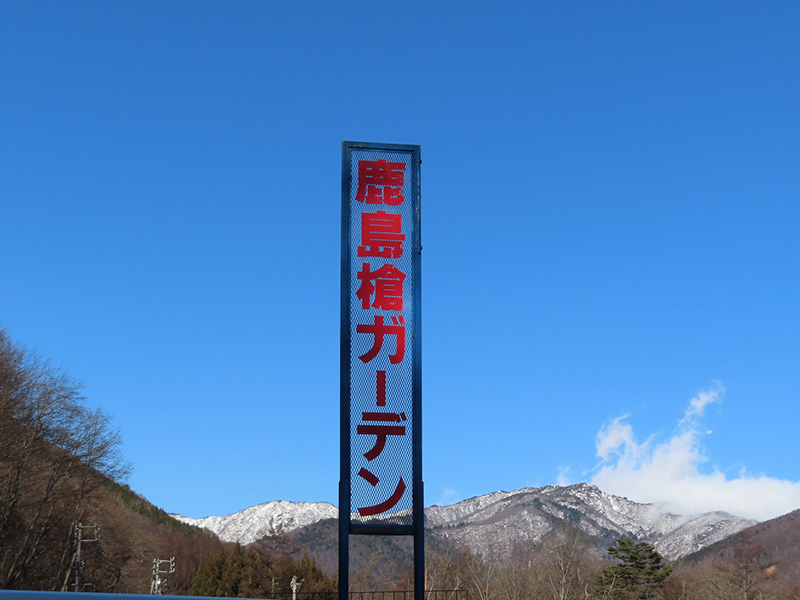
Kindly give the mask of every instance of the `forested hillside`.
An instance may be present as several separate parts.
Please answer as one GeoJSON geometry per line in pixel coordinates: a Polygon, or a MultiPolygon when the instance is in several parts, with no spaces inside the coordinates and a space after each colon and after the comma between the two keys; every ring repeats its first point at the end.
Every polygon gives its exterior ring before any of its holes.
{"type": "Polygon", "coordinates": [[[130,468],[120,453],[120,435],[103,411],[87,408],[78,382],[40,356],[13,342],[5,331],[0,329],[0,589],[65,590],[83,589],[91,591],[148,593],[153,559],[177,556],[176,572],[168,576],[173,592],[189,592],[197,566],[204,557],[220,550],[222,543],[199,530],[177,522],[123,485],[130,468]],[[78,530],[82,538],[80,563],[76,555],[78,530]]]}
{"type": "Polygon", "coordinates": [[[287,593],[292,576],[301,578],[304,591],[332,591],[335,583],[318,569],[314,561],[280,534],[247,548],[221,542],[211,533],[177,521],[124,485],[130,468],[120,453],[120,435],[103,411],[87,408],[79,383],[45,359],[11,340],[7,333],[0,328],[0,589],[69,590],[149,594],[155,558],[165,560],[161,570],[170,571],[169,559],[174,557],[174,571],[161,574],[164,593],[260,597],[287,593]],[[82,541],[78,558],[78,534],[82,541]]]}
{"type": "MultiPolygon", "coordinates": [[[[0,328],[0,589],[73,590],[148,594],[155,560],[175,558],[175,571],[163,575],[168,584],[165,593],[231,597],[290,598],[292,579],[300,584],[300,596],[332,597],[336,589],[337,521],[324,520],[288,534],[278,530],[247,546],[222,542],[211,533],[177,521],[124,485],[129,468],[120,452],[120,435],[103,412],[87,408],[78,382],[35,353],[15,343],[0,328]],[[80,561],[76,555],[78,531],[82,538],[80,561]]],[[[481,528],[486,538],[476,551],[445,536],[434,526],[426,537],[426,590],[458,590],[474,600],[530,600],[606,598],[660,598],[667,600],[800,599],[797,542],[800,512],[754,526],[674,565],[663,565],[657,552],[644,540],[615,540],[587,534],[568,522],[554,526],[542,539],[522,541],[511,547],[498,543],[489,526],[481,528]]],[[[353,591],[412,590],[410,538],[351,536],[351,583],[353,591]]]]}

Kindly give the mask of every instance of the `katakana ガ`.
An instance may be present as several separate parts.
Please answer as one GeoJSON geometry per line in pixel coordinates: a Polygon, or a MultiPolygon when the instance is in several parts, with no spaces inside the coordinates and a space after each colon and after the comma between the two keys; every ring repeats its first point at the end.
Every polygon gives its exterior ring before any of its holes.
{"type": "Polygon", "coordinates": [[[387,213],[383,210],[372,213],[365,212],[361,214],[361,244],[357,249],[357,257],[368,257],[398,258],[402,256],[403,250],[403,241],[407,238],[402,232],[401,215],[387,213]]]}
{"type": "Polygon", "coordinates": [[[362,268],[356,275],[362,282],[355,295],[361,300],[363,309],[369,309],[371,298],[374,292],[375,296],[372,307],[384,310],[403,310],[403,285],[406,275],[396,267],[392,265],[385,265],[372,272],[369,263],[363,263],[362,268]]]}
{"type": "Polygon", "coordinates": [[[388,499],[380,503],[370,507],[358,508],[358,512],[362,517],[380,514],[386,512],[398,504],[402,497],[406,489],[406,485],[401,476],[395,490],[388,499]]]}
{"type": "Polygon", "coordinates": [[[377,314],[374,318],[374,324],[358,324],[356,327],[356,332],[370,334],[374,335],[373,344],[369,351],[358,357],[362,362],[367,363],[374,359],[377,356],[383,345],[384,337],[387,334],[396,336],[396,346],[394,354],[389,355],[390,364],[398,364],[402,362],[404,358],[406,333],[404,317],[401,314],[399,317],[393,316],[391,317],[393,325],[384,325],[384,316],[377,314]]]}
{"type": "Polygon", "coordinates": [[[384,160],[371,161],[361,160],[358,164],[358,187],[356,197],[356,201],[371,204],[399,205],[405,200],[402,191],[404,180],[405,163],[399,162],[388,162],[384,160]]]}

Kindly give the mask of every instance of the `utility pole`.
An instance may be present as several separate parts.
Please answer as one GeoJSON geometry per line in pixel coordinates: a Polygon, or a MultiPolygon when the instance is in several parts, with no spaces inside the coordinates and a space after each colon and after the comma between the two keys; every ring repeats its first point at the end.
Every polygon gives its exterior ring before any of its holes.
{"type": "Polygon", "coordinates": [[[74,592],[82,591],[85,586],[91,584],[82,584],[81,580],[85,564],[81,557],[81,551],[82,543],[97,542],[100,538],[99,532],[101,527],[97,521],[94,524],[85,526],[80,523],[75,527],[76,545],[76,552],[73,560],[72,567],[74,571],[75,578],[74,585],[74,592]],[[83,534],[83,529],[92,529],[92,539],[85,538],[83,534]]]}
{"type": "Polygon", "coordinates": [[[169,559],[153,559],[153,567],[150,591],[150,595],[163,595],[167,588],[167,580],[161,577],[162,574],[171,574],[175,572],[175,558],[174,556],[169,559]],[[161,570],[161,565],[165,563],[170,567],[166,570],[161,570]]]}
{"type": "Polygon", "coordinates": [[[291,581],[290,586],[292,590],[292,600],[297,600],[297,593],[301,587],[302,583],[297,581],[297,577],[298,576],[294,575],[291,581]]]}

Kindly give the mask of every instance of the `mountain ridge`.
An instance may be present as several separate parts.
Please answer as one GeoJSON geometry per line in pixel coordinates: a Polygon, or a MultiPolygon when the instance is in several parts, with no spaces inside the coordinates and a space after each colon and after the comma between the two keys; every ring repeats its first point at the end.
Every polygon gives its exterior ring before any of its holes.
{"type": "MultiPolygon", "coordinates": [[[[667,559],[676,560],[704,548],[757,523],[753,520],[718,511],[687,515],[674,514],[663,504],[638,503],[627,498],[606,493],[593,484],[580,483],[569,486],[550,485],[539,488],[528,487],[512,491],[498,491],[474,497],[446,506],[433,505],[425,509],[425,525],[430,534],[466,546],[479,555],[491,552],[506,554],[521,542],[540,542],[553,528],[564,524],[572,526],[599,540],[607,540],[626,536],[651,543],[667,559]]],[[[330,503],[291,502],[282,500],[263,503],[223,517],[207,517],[200,519],[170,515],[183,522],[210,530],[223,540],[248,544],[276,532],[293,532],[323,520],[338,518],[338,509],[330,503]]]]}

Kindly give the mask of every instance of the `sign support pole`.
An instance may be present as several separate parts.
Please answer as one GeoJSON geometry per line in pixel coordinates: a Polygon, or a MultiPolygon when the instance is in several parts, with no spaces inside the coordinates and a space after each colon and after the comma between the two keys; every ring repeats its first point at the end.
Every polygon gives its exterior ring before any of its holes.
{"type": "Polygon", "coordinates": [[[421,323],[420,146],[413,145],[342,142],[342,195],[340,372],[339,587],[339,600],[349,600],[349,535],[411,535],[414,539],[414,600],[424,600],[424,500],[422,474],[421,323]]]}

